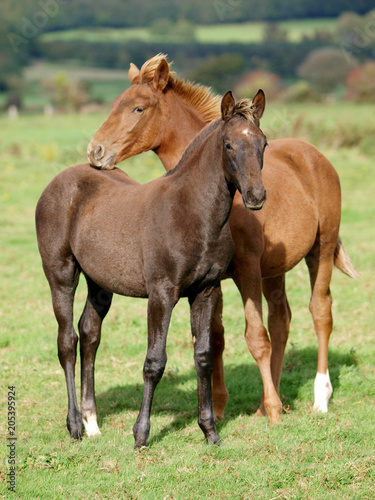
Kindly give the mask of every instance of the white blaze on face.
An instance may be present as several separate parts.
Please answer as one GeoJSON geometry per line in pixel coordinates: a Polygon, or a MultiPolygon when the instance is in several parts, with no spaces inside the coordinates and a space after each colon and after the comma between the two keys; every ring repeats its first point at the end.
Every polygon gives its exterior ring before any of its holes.
{"type": "Polygon", "coordinates": [[[244,135],[249,136],[250,134],[249,128],[248,130],[247,128],[242,131],[242,132],[244,135]]]}
{"type": "Polygon", "coordinates": [[[101,434],[97,422],[97,418],[95,414],[91,414],[91,415],[82,416],[82,418],[86,433],[88,437],[96,436],[101,434]]]}
{"type": "Polygon", "coordinates": [[[333,391],[330,379],[328,369],[325,374],[317,373],[314,384],[314,410],[321,413],[328,413],[328,403],[333,391]]]}

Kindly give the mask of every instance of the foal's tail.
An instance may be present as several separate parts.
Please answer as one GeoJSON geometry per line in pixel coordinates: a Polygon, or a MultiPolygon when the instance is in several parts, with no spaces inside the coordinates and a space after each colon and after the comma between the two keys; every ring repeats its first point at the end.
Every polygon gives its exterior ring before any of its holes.
{"type": "Polygon", "coordinates": [[[334,264],[337,268],[350,277],[354,279],[358,279],[360,275],[356,270],[353,265],[348,254],[347,253],[341,240],[339,236],[338,238],[334,255],[334,264]]]}

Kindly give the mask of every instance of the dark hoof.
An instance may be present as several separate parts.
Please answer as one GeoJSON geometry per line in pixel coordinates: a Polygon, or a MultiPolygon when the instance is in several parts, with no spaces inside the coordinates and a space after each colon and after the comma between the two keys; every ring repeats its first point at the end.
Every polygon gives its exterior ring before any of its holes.
{"type": "Polygon", "coordinates": [[[82,430],[81,430],[75,429],[77,430],[70,430],[70,434],[72,439],[77,440],[82,440],[82,430]]]}
{"type": "Polygon", "coordinates": [[[211,433],[211,434],[206,436],[207,443],[219,446],[223,445],[222,444],[222,442],[220,438],[217,433],[211,433]]]}
{"type": "Polygon", "coordinates": [[[72,439],[79,440],[83,439],[82,438],[82,418],[80,413],[77,413],[73,418],[68,415],[67,420],[67,427],[72,439]]]}
{"type": "Polygon", "coordinates": [[[145,444],[137,444],[137,442],[134,446],[134,450],[139,450],[147,448],[147,445],[145,444]]]}
{"type": "Polygon", "coordinates": [[[138,421],[136,422],[133,428],[133,433],[135,441],[134,449],[138,449],[144,447],[146,447],[150,429],[149,425],[145,426],[141,426],[138,421]]]}

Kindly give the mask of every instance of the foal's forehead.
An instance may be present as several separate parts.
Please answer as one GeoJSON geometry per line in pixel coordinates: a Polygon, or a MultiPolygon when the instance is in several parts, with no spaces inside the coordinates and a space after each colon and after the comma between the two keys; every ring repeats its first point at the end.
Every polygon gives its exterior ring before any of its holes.
{"type": "Polygon", "coordinates": [[[258,137],[265,137],[262,131],[257,125],[242,117],[237,117],[239,118],[235,120],[231,120],[228,124],[227,133],[233,136],[240,138],[249,138],[249,139],[258,137]]]}
{"type": "Polygon", "coordinates": [[[113,108],[120,105],[123,107],[130,103],[134,103],[134,101],[150,103],[156,101],[156,93],[152,89],[151,85],[145,84],[137,83],[132,85],[128,88],[121,94],[115,99],[112,106],[113,108]]]}

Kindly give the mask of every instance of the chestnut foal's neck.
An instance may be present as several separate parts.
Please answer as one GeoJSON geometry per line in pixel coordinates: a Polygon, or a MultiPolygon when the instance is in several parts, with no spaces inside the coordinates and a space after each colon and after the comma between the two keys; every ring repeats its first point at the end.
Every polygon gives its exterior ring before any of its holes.
{"type": "Polygon", "coordinates": [[[180,160],[186,148],[191,141],[204,127],[206,124],[202,118],[179,98],[173,91],[169,91],[166,95],[167,109],[165,116],[166,126],[163,139],[161,143],[154,151],[159,157],[165,169],[168,171],[174,168],[180,160]]]}

